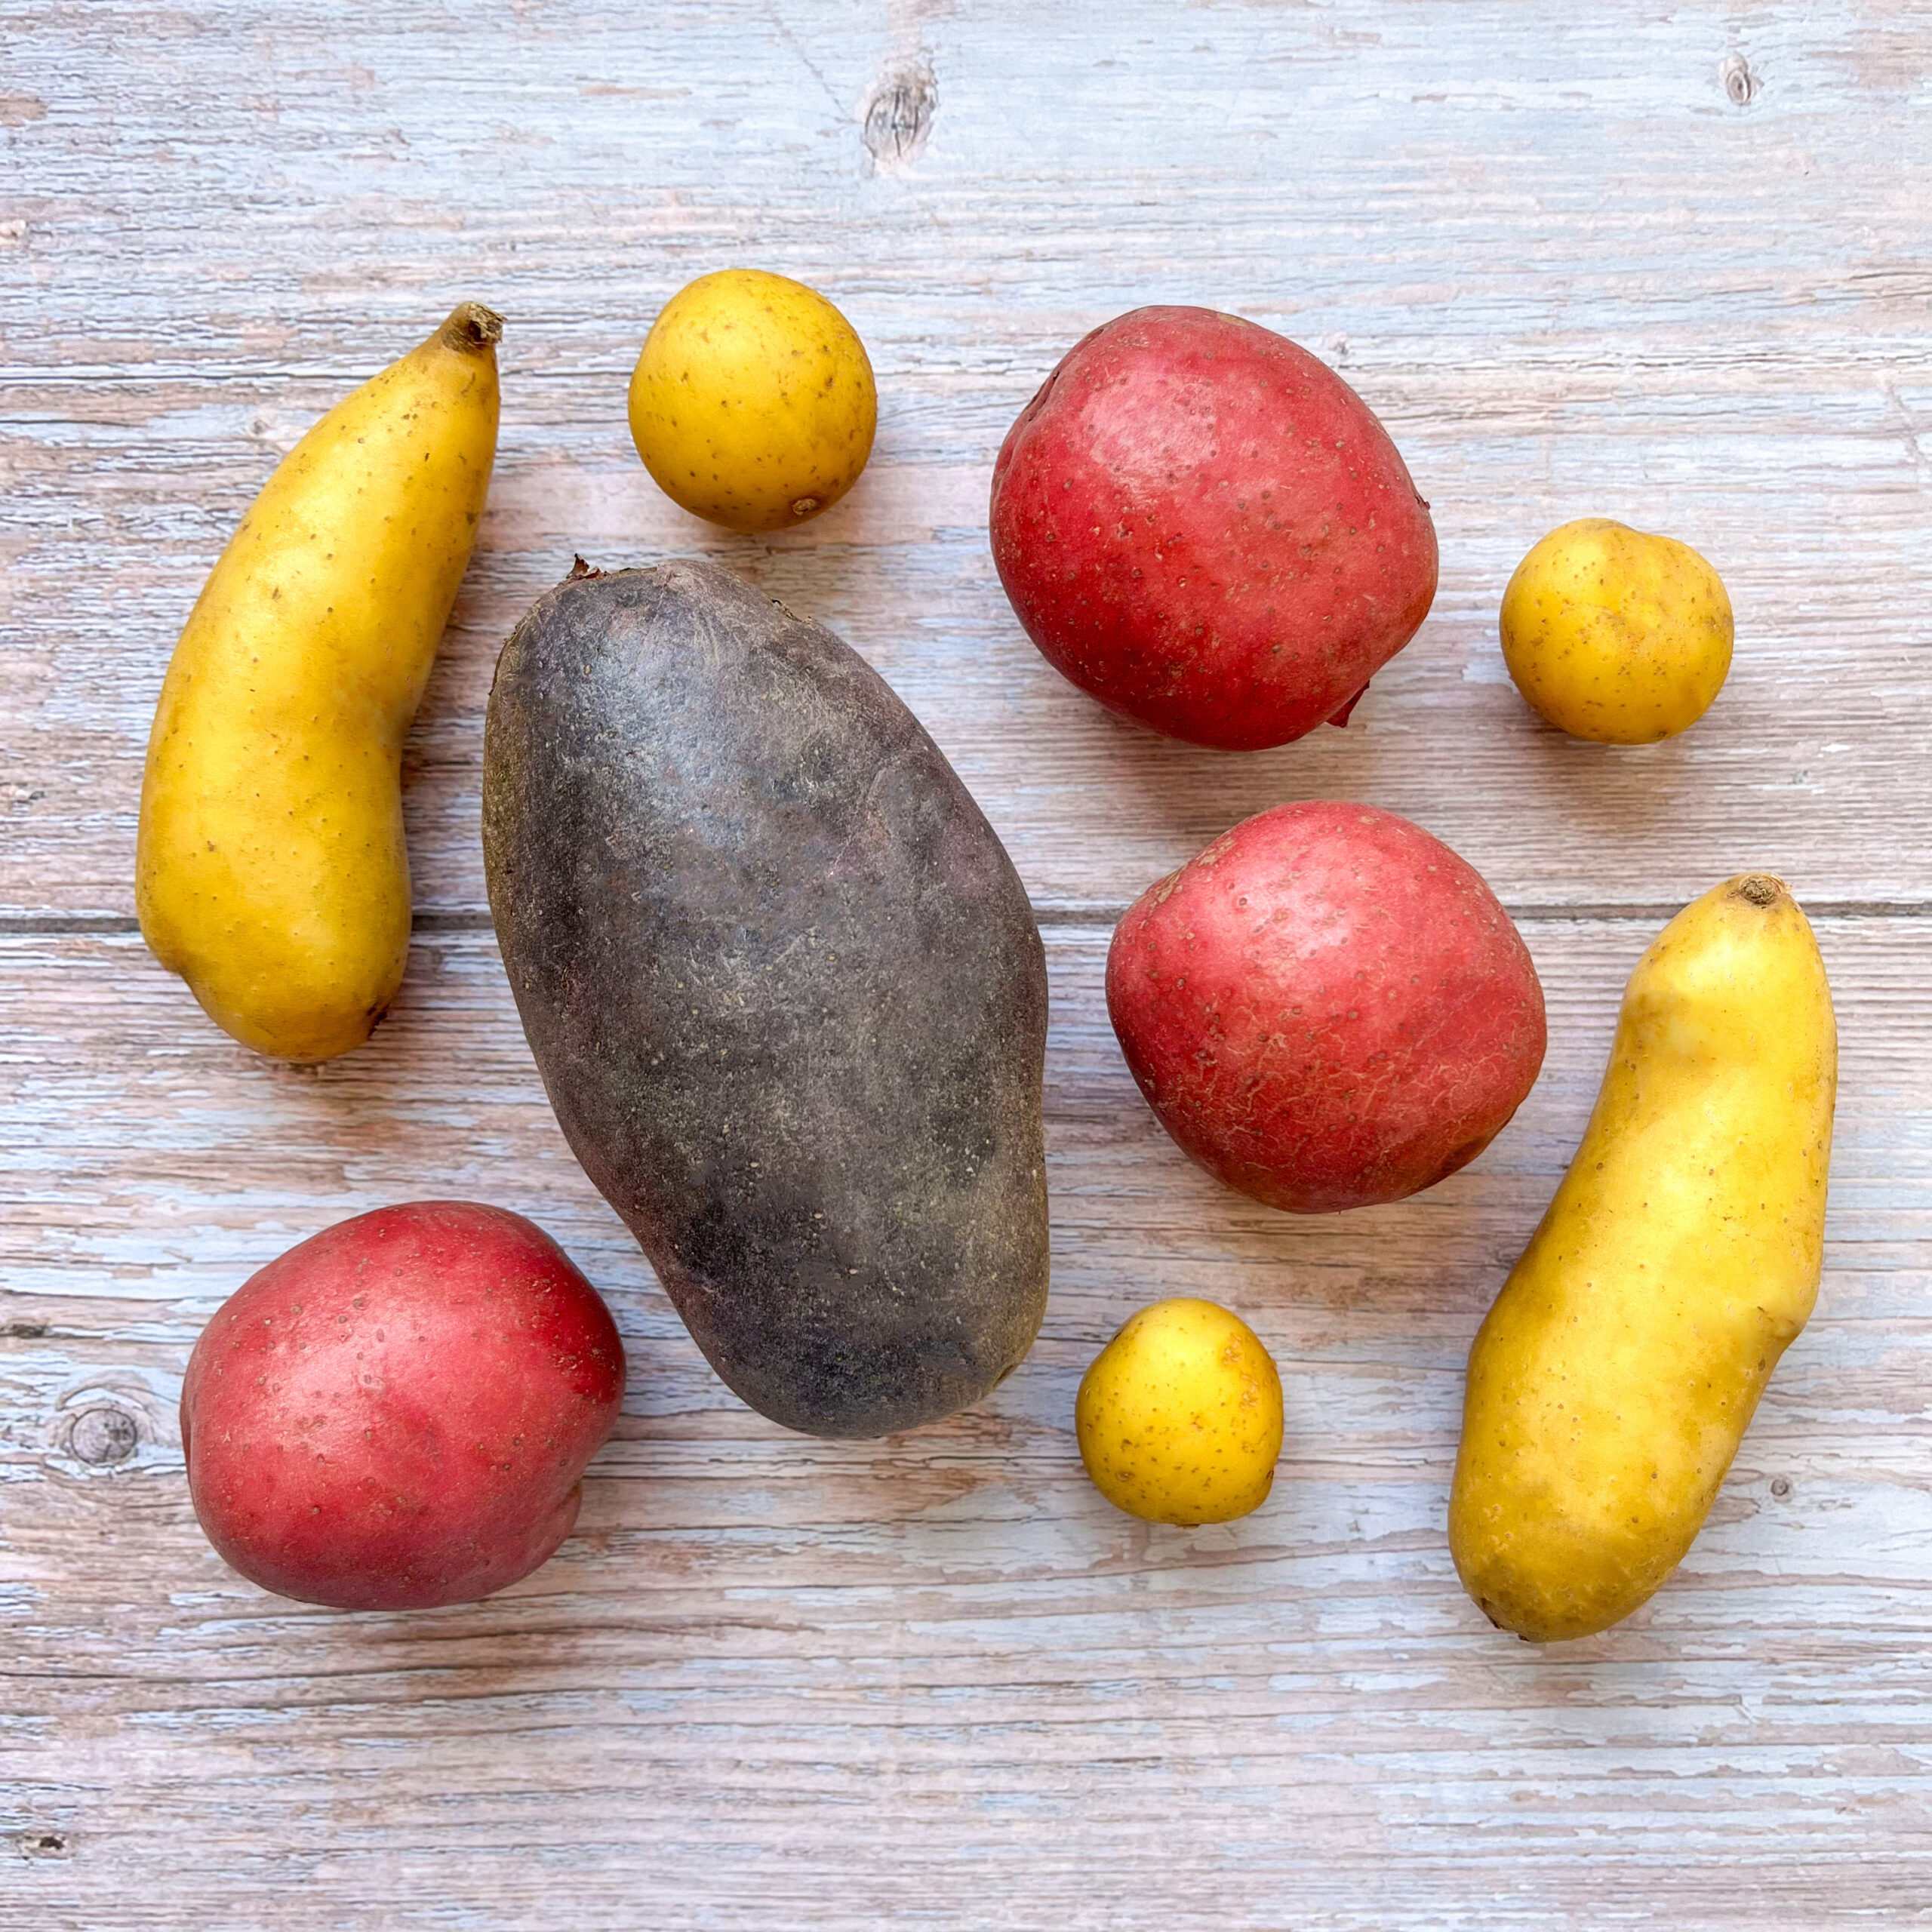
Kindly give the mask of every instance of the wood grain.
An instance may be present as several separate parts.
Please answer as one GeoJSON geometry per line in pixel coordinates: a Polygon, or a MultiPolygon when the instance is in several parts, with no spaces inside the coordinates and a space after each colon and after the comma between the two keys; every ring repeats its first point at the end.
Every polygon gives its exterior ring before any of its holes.
{"type": "Polygon", "coordinates": [[[481,906],[475,831],[480,716],[497,644],[579,549],[605,563],[690,552],[721,555],[865,650],[940,738],[1045,903],[1118,906],[1232,821],[1286,796],[1358,795],[1415,817],[1466,854],[1512,904],[1681,900],[1743,866],[1782,866],[1814,899],[1884,900],[1900,888],[1867,828],[1881,814],[1907,849],[1932,839],[1914,725],[1931,701],[1927,281],[1913,93],[1927,67],[1923,15],[1884,6],[1753,14],[1757,97],[1737,109],[1719,75],[1739,37],[1719,11],[1586,25],[1548,5],[1425,6],[1131,8],[1107,31],[1013,7],[871,8],[592,5],[486,13],[304,4],[166,11],[91,3],[36,6],[10,87],[46,111],[5,131],[13,183],[0,212],[14,272],[0,288],[0,545],[10,563],[0,618],[18,638],[0,718],[11,837],[0,850],[0,908],[128,912],[139,759],[168,650],[213,558],[277,457],[328,404],[473,294],[509,316],[500,466],[479,554],[415,739],[410,802],[423,906],[481,906]],[[1343,732],[1234,757],[1166,743],[1110,719],[1054,675],[1020,634],[993,576],[983,532],[992,457],[1018,407],[1082,331],[1149,300],[1201,300],[1280,327],[1332,359],[1387,420],[1438,517],[1445,561],[1436,612],[1343,732]],[[869,343],[883,386],[879,454],[854,496],[807,531],[768,541],[714,534],[659,497],[628,445],[623,384],[651,315],[691,274],[748,258],[826,286],[869,343]],[[1684,740],[1632,753],[1571,743],[1535,721],[1508,686],[1494,632],[1502,584],[1534,537],[1576,513],[1607,513],[1693,541],[1720,568],[1739,614],[1738,665],[1717,709],[1684,740]],[[909,164],[874,161],[857,117],[917,52],[943,102],[909,164]]]}
{"type": "Polygon", "coordinates": [[[1539,0],[1029,8],[1015,0],[430,5],[425,0],[0,1],[0,1927],[1094,1928],[1891,1927],[1932,1917],[1932,1029],[1925,1005],[1932,470],[1924,105],[1932,97],[1932,12],[1914,3],[1578,11],[1539,0]],[[1041,1345],[987,1404],[939,1429],[870,1445],[808,1442],[749,1415],[709,1376],[628,1238],[568,1156],[534,1077],[484,919],[475,833],[480,718],[498,641],[577,550],[601,562],[712,554],[851,638],[926,720],[1012,847],[1045,923],[1055,990],[1048,1098],[1056,1286],[1041,1345]],[[1843,1027],[1843,1089],[1821,1312],[1780,1367],[1709,1527],[1672,1584],[1617,1632],[1544,1652],[1491,1632],[1456,1584],[1441,1531],[1467,1342],[1575,1144],[1630,964],[1668,910],[1743,866],[1782,870],[1817,916],[1843,1027]],[[411,747],[408,795],[421,928],[400,1008],[365,1051],[312,1072],[254,1061],[217,1034],[131,931],[131,835],[143,743],[168,651],[209,564],[276,458],[322,408],[472,294],[506,312],[503,443],[482,540],[411,747]],[[1014,412],[1085,328],[1152,300],[1206,300],[1282,328],[1333,361],[1384,416],[1435,509],[1445,564],[1435,614],[1343,731],[1247,758],[1170,746],[1109,720],[1047,669],[1013,623],[985,550],[990,463],[1014,412]],[[535,1214],[611,1296],[634,1362],[623,1423],[592,1474],[581,1531],[539,1575],[486,1605],[416,1616],[340,1616],[277,1601],[223,1570],[187,1509],[174,1410],[189,1347],[221,1297],[295,1238],[383,1201],[448,1194],[535,1214]],[[1099,992],[1107,927],[1121,905],[1229,822],[1287,796],[1368,798],[1447,837],[1518,909],[1551,998],[1550,1063],[1518,1120],[1476,1166],[1415,1201],[1304,1223],[1217,1190],[1165,1141],[1119,1063],[1099,992]],[[765,541],[710,533],[658,497],[627,445],[622,388],[649,317],[691,275],[737,262],[800,275],[847,309],[881,376],[879,453],[854,496],[807,531],[765,541]],[[1638,752],[1574,745],[1536,722],[1506,681],[1494,630],[1502,583],[1536,535],[1585,512],[1679,534],[1718,565],[1740,614],[1738,666],[1710,717],[1681,741],[1638,752]],[[1132,1307],[1182,1291],[1239,1309],[1282,1363],[1290,1426],[1274,1499],[1242,1523],[1190,1533],[1135,1525],[1085,1484],[1069,1432],[1078,1374],[1132,1307]]]}
{"type": "Polygon", "coordinates": [[[1923,1254],[1932,1214],[1932,1149],[1917,936],[1895,919],[1822,921],[1844,1032],[1844,1084],[1823,1310],[1780,1371],[1709,1527],[1672,1585],[1617,1633],[1543,1654],[1491,1632],[1457,1584],[1441,1533],[1467,1340],[1564,1164],[1592,1097],[1620,980],[1649,935],[1639,921],[1543,921],[1527,928],[1551,998],[1552,1063],[1516,1123],[1476,1167],[1411,1203],[1304,1223],[1250,1207],[1187,1167],[1138,1101],[1103,1019],[1102,929],[1050,929],[1056,1015],[1048,1088],[1057,1278],[1048,1327],[1029,1363],[977,1411],[878,1445],[808,1442],[744,1411],[708,1374],[624,1233],[572,1163],[542,1097],[488,937],[439,934],[419,946],[401,1008],[367,1051],[312,1073],[252,1060],[213,1032],[131,937],[20,936],[0,948],[8,1057],[10,1337],[0,1347],[9,1701],[0,1743],[15,1831],[57,1835],[72,1856],[21,1868],[37,1923],[180,1924],[171,1896],[129,1916],[122,1875],[158,1859],[185,1872],[205,1923],[260,1923],[298,1874],[318,1925],[378,1912],[538,1925],[561,1871],[582,1873],[611,1924],[626,1880],[650,1874],[654,1924],[1205,1924],[1234,1901],[1258,1924],[1496,1925],[1595,1921],[1577,1875],[1604,1857],[1684,1924],[1829,1924],[1835,1893],[1902,1908],[1918,1894],[1931,1687],[1923,1254]],[[278,1602],[229,1574],[198,1536],[182,1485],[174,1404],[189,1346],[218,1299],[294,1237],[389,1199],[463,1195],[539,1214],[613,1300],[632,1360],[625,1420],[592,1472],[580,1534],[538,1576],[486,1605],[416,1617],[337,1616],[278,1602]],[[1243,1312],[1284,1367],[1291,1421],[1275,1497],[1256,1518],[1192,1534],[1134,1525],[1085,1484],[1070,1437],[1072,1389],[1097,1345],[1134,1305],[1168,1292],[1204,1293],[1243,1312]],[[76,1421],[110,1410],[134,1423],[131,1454],[91,1463],[76,1421]]]}

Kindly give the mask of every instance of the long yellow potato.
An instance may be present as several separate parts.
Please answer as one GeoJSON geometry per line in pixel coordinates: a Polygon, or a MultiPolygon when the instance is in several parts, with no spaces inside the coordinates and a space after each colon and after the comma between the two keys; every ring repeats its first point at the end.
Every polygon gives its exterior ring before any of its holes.
{"type": "Polygon", "coordinates": [[[1451,1549],[1465,1587],[1493,1623],[1535,1641],[1580,1637],[1608,1628],[1646,1601],[1685,1554],[1703,1524],[1774,1365],[1810,1314],[1819,1283],[1836,1075],[1836,1035],[1829,985],[1808,922],[1781,881],[1746,874],[1718,886],[1677,915],[1646,952],[1628,984],[1605,1080],[1580,1149],[1549,1208],[1478,1333],[1469,1360],[1463,1435],[1450,1509],[1451,1549]]]}
{"type": "Polygon", "coordinates": [[[397,992],[406,963],[411,908],[399,784],[402,747],[469,555],[494,460],[499,406],[495,353],[502,321],[478,303],[465,303],[424,343],[345,398],[301,439],[262,490],[208,578],[171,660],[150,738],[140,818],[136,896],[143,932],[158,960],[185,978],[210,1017],[245,1045],[288,1061],[318,1062],[359,1045],[397,992]]]}

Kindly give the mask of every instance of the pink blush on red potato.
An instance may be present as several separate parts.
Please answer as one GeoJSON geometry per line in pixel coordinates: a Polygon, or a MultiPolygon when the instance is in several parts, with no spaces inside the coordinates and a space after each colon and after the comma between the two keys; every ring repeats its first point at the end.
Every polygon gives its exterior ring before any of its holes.
{"type": "Polygon", "coordinates": [[[184,1382],[181,1420],[192,1497],[209,1540],[232,1567],[266,1589],[300,1600],[353,1608],[414,1608],[475,1600],[515,1582],[548,1560],[577,1520],[583,1469],[613,1428],[624,1389],[622,1344],[605,1303],[554,1241],[521,1216],[469,1203],[422,1202],[384,1209],[341,1223],[294,1247],[252,1276],[218,1311],[196,1344],[184,1382]]]}
{"type": "Polygon", "coordinates": [[[1229,1186],[1277,1209],[1315,1214],[1396,1200],[1433,1185],[1475,1158],[1505,1125],[1535,1082],[1546,1047],[1545,1009],[1539,980],[1520,935],[1478,873],[1440,841],[1398,815],[1357,804],[1311,803],[1283,805],[1242,823],[1143,896],[1118,924],[1109,952],[1106,982],[1109,1013],[1130,1069],[1157,1117],[1185,1152],[1229,1186]]]}

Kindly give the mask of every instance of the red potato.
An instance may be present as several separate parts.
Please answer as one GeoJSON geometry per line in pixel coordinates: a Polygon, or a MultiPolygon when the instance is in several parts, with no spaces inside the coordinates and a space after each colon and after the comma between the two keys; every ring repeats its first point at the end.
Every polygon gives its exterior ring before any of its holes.
{"type": "Polygon", "coordinates": [[[1429,610],[1437,585],[1438,549],[1430,515],[1394,445],[1367,406],[1342,379],[1294,343],[1254,324],[1202,308],[1167,306],[1135,310],[1090,334],[1065,357],[1013,425],[995,463],[989,520],[992,554],[1021,625],[1055,668],[1111,709],[1168,735],[1213,747],[1248,749],[1286,743],[1327,721],[1341,724],[1373,675],[1411,638],[1429,610]]]}
{"type": "Polygon", "coordinates": [[[254,1275],[218,1311],[196,1344],[185,1380],[180,1414],[191,1494],[201,1524],[224,1560],[254,1582],[285,1596],[343,1607],[400,1609],[475,1601],[516,1581],[548,1560],[576,1522],[583,1469],[614,1426],[624,1388],[623,1346],[605,1303],[555,1242],[521,1216],[466,1202],[431,1201],[388,1208],[346,1221],[299,1244],[254,1275]]]}
{"type": "Polygon", "coordinates": [[[1508,915],[1476,871],[1429,833],[1393,814],[1357,804],[1313,802],[1282,805],[1242,822],[1141,897],[1116,928],[1106,971],[1109,1011],[1131,1070],[1157,1116],[1185,1152],[1229,1186],[1275,1208],[1312,1214],[1393,1201],[1432,1186],[1474,1159],[1506,1124],[1535,1081],[1546,1048],[1545,1004],[1531,958],[1508,915]]]}

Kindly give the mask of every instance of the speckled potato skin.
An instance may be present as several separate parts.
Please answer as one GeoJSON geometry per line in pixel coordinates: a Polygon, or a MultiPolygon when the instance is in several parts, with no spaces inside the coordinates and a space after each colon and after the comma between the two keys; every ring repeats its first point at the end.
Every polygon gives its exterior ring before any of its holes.
{"type": "Polygon", "coordinates": [[[1141,897],[1117,927],[1106,968],[1108,1008],[1128,1066],[1155,1115],[1183,1150],[1223,1183],[1272,1207],[1299,1213],[1326,1212],[1392,1201],[1435,1184],[1475,1158],[1507,1122],[1535,1082],[1546,1046],[1541,986],[1520,935],[1478,873],[1442,843],[1398,815],[1356,804],[1313,801],[1277,807],[1237,826],[1141,897]]]}
{"type": "Polygon", "coordinates": [[[218,1310],[196,1343],[184,1379],[180,1420],[190,1494],[205,1531],[226,1561],[265,1589],[300,1600],[349,1608],[402,1609],[475,1601],[518,1580],[547,1560],[575,1524],[583,1468],[614,1427],[624,1392],[625,1358],[615,1324],[596,1291],[547,1235],[519,1215],[467,1202],[426,1201],[386,1208],[343,1222],[300,1244],[258,1272],[218,1310]]]}
{"type": "Polygon", "coordinates": [[[838,309],[806,285],[767,272],[734,269],[706,275],[691,284],[665,306],[648,334],[629,384],[629,415],[634,443],[654,481],[685,510],[736,531],[759,534],[795,526],[817,515],[850,491],[867,463],[876,428],[876,388],[864,344],[838,309]]]}
{"type": "Polygon", "coordinates": [[[589,1174],[633,1230],[700,1347],[739,1396],[781,1424],[822,1436],[876,1436],[934,1420],[980,1398],[1027,1352],[1044,1312],[1049,1262],[1041,1107],[1047,1004],[1044,954],[1025,891],[998,840],[937,747],[884,682],[841,641],[714,566],[681,562],[570,581],[540,600],[504,648],[489,706],[484,772],[485,848],[490,897],[507,971],[536,1060],[567,1137],[589,1174]]]}
{"type": "Polygon", "coordinates": [[[1346,716],[1371,679],[1416,633],[1437,588],[1438,549],[1431,518],[1395,445],[1367,406],[1342,379],[1295,344],[1256,325],[1202,308],[1156,306],[1131,312],[1092,332],[1067,354],[1011,426],[995,463],[989,524],[992,555],[1016,615],[1042,654],[1066,676],[1112,710],[1171,737],[1228,749],[1278,746],[1346,716]]]}
{"type": "Polygon", "coordinates": [[[1743,874],[1708,892],[1666,925],[1631,976],[1596,1107],[1567,1174],[1478,1333],[1470,1355],[1463,1432],[1448,1520],[1451,1549],[1465,1587],[1493,1623],[1537,1642],[1586,1636],[1619,1623],[1651,1598],[1687,1551],[1706,1516],[1774,1367],[1809,1317],[1820,1283],[1836,1076],[1836,1036],[1829,987],[1807,921],[1780,880],[1743,874]]]}
{"type": "Polygon", "coordinates": [[[1652,743],[1687,729],[1706,712],[1724,682],[1732,659],[1734,620],[1727,595],[1715,571],[1693,549],[1671,538],[1639,532],[1611,519],[1583,518],[1561,526],[1536,543],[1514,572],[1500,607],[1501,643],[1507,667],[1521,695],[1545,719],[1577,738],[1620,744],[1652,743]]]}
{"type": "Polygon", "coordinates": [[[493,465],[497,424],[497,316],[477,303],[463,303],[425,343],[353,392],[307,432],[269,478],[210,575],[174,652],[152,725],[138,826],[136,897],[143,936],[161,964],[184,977],[209,1016],[245,1046],[291,1063],[320,1062],[360,1045],[387,1008],[403,977],[411,931],[411,886],[400,790],[403,746],[470,555],[493,465]]]}
{"type": "Polygon", "coordinates": [[[1115,1506],[1146,1521],[1189,1526],[1236,1519],[1258,1507],[1269,1495],[1283,1436],[1282,1394],[1276,1366],[1257,1337],[1236,1315],[1204,1300],[1180,1297],[1145,1308],[1125,1323],[1088,1370],[1076,1398],[1076,1432],[1082,1457],[1093,1482],[1115,1506]]]}

